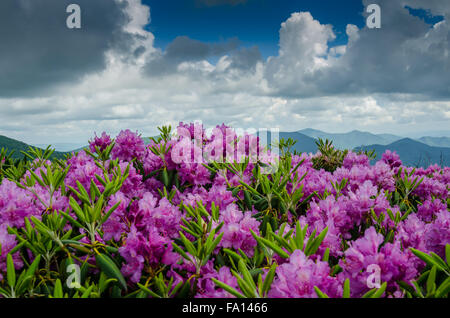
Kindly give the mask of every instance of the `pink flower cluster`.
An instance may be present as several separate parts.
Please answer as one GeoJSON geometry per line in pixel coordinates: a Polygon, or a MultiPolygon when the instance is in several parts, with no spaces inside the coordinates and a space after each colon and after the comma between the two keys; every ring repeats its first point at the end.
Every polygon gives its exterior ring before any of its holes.
{"type": "MultiPolygon", "coordinates": [[[[419,276],[425,264],[411,253],[410,247],[445,257],[445,245],[450,243],[450,214],[448,208],[450,169],[433,166],[427,169],[414,169],[403,166],[397,154],[388,151],[372,166],[367,156],[349,152],[340,166],[333,172],[313,168],[313,154],[292,155],[292,168],[302,161],[297,170],[283,177],[290,178],[285,187],[290,195],[302,188],[303,199],[311,196],[297,216],[287,211],[286,219],[290,229],[295,229],[295,220],[308,227],[307,238],[328,228],[327,235],[315,255],[307,256],[300,250],[295,250],[288,259],[279,263],[269,297],[316,297],[315,286],[332,297],[342,297],[342,283],[349,278],[352,296],[359,297],[370,289],[367,285],[368,267],[376,264],[381,270],[381,281],[388,283],[387,294],[400,295],[399,281],[411,281],[419,276]],[[393,198],[398,188],[398,173],[423,180],[410,195],[413,211],[406,219],[396,223],[387,214],[405,213],[400,204],[394,204],[393,198]],[[321,258],[328,247],[331,260],[325,261],[321,258]],[[388,242],[383,234],[392,230],[394,234],[388,242]],[[379,225],[373,215],[385,217],[379,225]],[[332,268],[338,265],[341,271],[332,275],[332,268]],[[344,182],[345,186],[338,191],[334,185],[344,182]],[[295,176],[305,178],[294,182],[295,176]]],[[[131,285],[140,282],[142,278],[165,267],[167,277],[174,277],[174,283],[190,280],[197,270],[174,250],[173,243],[179,241],[184,219],[189,219],[183,206],[197,207],[200,201],[209,213],[213,204],[220,208],[219,223],[224,222],[218,234],[224,234],[211,259],[200,269],[195,297],[231,297],[229,293],[216,286],[211,279],[215,278],[239,290],[236,278],[231,274],[230,267],[218,261],[219,257],[224,258],[223,249],[241,250],[251,259],[258,245],[250,231],[261,234],[261,219],[256,217],[260,213],[254,204],[252,209],[242,207],[244,196],[241,188],[233,192],[243,182],[256,187],[255,162],[250,162],[244,171],[239,174],[224,170],[214,174],[203,165],[209,163],[203,155],[206,151],[211,159],[223,160],[231,153],[236,160],[245,156],[257,156],[262,163],[270,164],[279,159],[258,144],[258,138],[247,134],[241,139],[226,126],[217,126],[208,137],[202,126],[180,124],[177,135],[166,141],[145,143],[141,137],[129,130],[122,131],[114,140],[105,133],[90,142],[90,152],[103,151],[114,142],[110,160],[118,159],[122,171],[130,164],[130,173],[119,191],[108,198],[107,209],[121,202],[102,227],[101,239],[119,247],[117,255],[122,261],[121,271],[131,285]],[[177,178],[178,184],[171,182],[174,195],[170,199],[162,195],[166,181],[163,172],[167,172],[172,181],[177,178]],[[166,145],[166,153],[155,154],[151,149],[159,149],[166,145]],[[196,136],[201,136],[201,144],[196,140],[196,136]]],[[[73,215],[69,203],[70,191],[65,194],[58,190],[51,195],[48,189],[37,184],[26,191],[11,181],[4,179],[0,185],[0,281],[6,270],[6,255],[17,243],[14,235],[8,234],[7,227],[24,228],[24,217],[39,216],[49,211],[68,211],[73,215]]],[[[103,191],[103,187],[96,177],[105,174],[93,157],[82,151],[70,158],[66,164],[71,166],[64,182],[66,187],[77,187],[77,180],[88,190],[92,181],[103,191]]],[[[18,269],[23,264],[17,252],[13,257],[18,269]]],[[[35,167],[37,172],[44,167],[35,167]]],[[[108,161],[103,164],[107,170],[108,161]]]]}

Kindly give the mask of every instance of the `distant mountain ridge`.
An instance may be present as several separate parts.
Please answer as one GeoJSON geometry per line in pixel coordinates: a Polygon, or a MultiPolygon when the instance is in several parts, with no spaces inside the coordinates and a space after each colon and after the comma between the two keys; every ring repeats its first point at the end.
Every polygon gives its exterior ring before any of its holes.
{"type": "MultiPolygon", "coordinates": [[[[78,143],[52,143],[51,146],[53,148],[60,152],[71,152],[75,150],[76,149],[84,149],[86,146],[82,144],[78,143]]],[[[43,148],[43,149],[47,148],[48,144],[33,144],[34,147],[43,148]]]]}
{"type": "MultiPolygon", "coordinates": [[[[298,152],[315,153],[318,151],[316,142],[319,138],[332,140],[334,145],[338,148],[342,149],[365,150],[375,150],[378,160],[387,149],[397,152],[405,165],[416,166],[427,166],[431,164],[436,164],[450,166],[450,137],[424,137],[417,139],[405,138],[390,134],[375,134],[355,130],[348,133],[341,133],[335,134],[313,129],[304,129],[296,132],[280,132],[278,137],[286,139],[291,138],[298,142],[290,149],[298,152]]],[[[28,151],[29,145],[25,143],[5,136],[0,136],[0,148],[6,148],[10,151],[14,151],[13,157],[18,158],[23,158],[21,151],[28,151]]],[[[55,150],[54,157],[63,157],[64,154],[71,152],[77,152],[87,147],[87,146],[65,152],[55,150]]],[[[146,144],[150,143],[150,138],[143,138],[146,144]]]]}
{"type": "Polygon", "coordinates": [[[10,151],[14,150],[15,152],[20,153],[20,151],[24,151],[28,150],[29,146],[29,145],[23,142],[4,136],[0,135],[0,149],[3,148],[8,149],[6,150],[10,151]]]}
{"type": "Polygon", "coordinates": [[[430,146],[439,147],[450,147],[450,138],[448,137],[435,137],[425,136],[427,137],[422,137],[417,140],[419,141],[426,144],[430,146]]]}
{"type": "MultiPolygon", "coordinates": [[[[18,159],[22,158],[25,156],[20,152],[23,151],[28,151],[30,145],[29,145],[25,143],[5,136],[0,135],[0,149],[3,148],[7,149],[9,154],[13,151],[12,157],[18,159]]],[[[61,152],[55,151],[52,156],[54,158],[61,158],[63,157],[65,153],[61,152]]],[[[45,147],[36,147],[42,149],[45,147]]]]}
{"type": "Polygon", "coordinates": [[[425,167],[435,164],[443,166],[450,166],[450,148],[446,147],[433,147],[409,138],[405,138],[388,145],[369,145],[357,148],[354,150],[374,150],[377,156],[376,160],[380,159],[383,153],[387,150],[395,151],[400,157],[404,165],[412,166],[425,167]]]}
{"type": "MultiPolygon", "coordinates": [[[[336,148],[343,149],[352,149],[356,147],[371,145],[388,145],[397,141],[406,138],[401,136],[390,134],[373,134],[373,133],[355,130],[347,133],[330,133],[308,128],[307,129],[299,130],[298,132],[313,138],[319,138],[332,140],[336,148]]],[[[409,138],[433,147],[450,147],[450,137],[440,137],[424,136],[426,137],[414,138],[409,138]]]]}
{"type": "Polygon", "coordinates": [[[355,151],[365,150],[369,151],[374,150],[377,156],[376,160],[380,159],[383,153],[387,150],[395,151],[400,157],[404,165],[424,167],[434,164],[446,166],[450,166],[450,147],[448,137],[424,137],[417,140],[409,138],[405,138],[390,134],[374,134],[355,130],[348,133],[334,134],[324,132],[312,129],[306,129],[291,133],[280,132],[280,138],[291,138],[298,141],[292,149],[300,152],[315,153],[317,150],[316,140],[320,138],[331,140],[336,147],[340,149],[352,149],[355,151]],[[433,144],[431,145],[427,144],[423,141],[433,144]]]}
{"type": "Polygon", "coordinates": [[[296,144],[292,147],[291,151],[296,150],[297,152],[316,153],[318,149],[317,145],[316,144],[316,139],[310,137],[304,134],[297,132],[280,132],[279,137],[284,139],[287,140],[288,138],[292,138],[293,140],[297,141],[296,144]]]}
{"type": "Polygon", "coordinates": [[[335,147],[341,149],[351,149],[362,146],[374,144],[387,145],[403,138],[403,137],[393,135],[389,134],[373,134],[368,132],[364,132],[356,130],[346,133],[329,133],[318,130],[312,129],[303,129],[298,132],[313,138],[317,139],[319,138],[332,140],[335,147]]]}

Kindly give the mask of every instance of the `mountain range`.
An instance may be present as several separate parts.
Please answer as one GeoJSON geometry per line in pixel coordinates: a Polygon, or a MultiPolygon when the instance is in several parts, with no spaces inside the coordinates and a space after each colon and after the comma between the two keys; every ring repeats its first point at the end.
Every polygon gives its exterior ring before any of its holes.
{"type": "Polygon", "coordinates": [[[404,164],[409,166],[426,167],[433,164],[437,164],[443,166],[450,166],[450,138],[446,137],[424,137],[417,139],[405,138],[389,134],[374,134],[355,130],[348,133],[344,133],[334,134],[312,129],[305,129],[297,132],[280,132],[279,137],[286,139],[291,138],[297,142],[292,149],[301,152],[315,153],[317,150],[316,142],[319,138],[331,140],[336,147],[340,149],[352,149],[356,151],[363,150],[374,150],[377,156],[375,160],[379,160],[382,154],[387,150],[395,151],[400,157],[404,164]]]}
{"type": "MultiPolygon", "coordinates": [[[[53,148],[60,152],[71,152],[75,150],[77,150],[84,149],[84,148],[86,145],[78,143],[55,143],[51,144],[52,147],[53,148]]],[[[47,148],[48,144],[33,144],[34,147],[42,148],[43,149],[47,148]]]]}
{"type": "MultiPolygon", "coordinates": [[[[17,159],[21,159],[25,156],[20,152],[23,151],[28,151],[30,146],[30,145],[20,141],[0,135],[0,149],[4,148],[8,150],[8,154],[9,152],[13,151],[12,157],[17,159]]],[[[60,158],[64,157],[65,152],[57,151],[56,151],[52,154],[52,158],[60,158]]],[[[46,148],[48,147],[36,147],[42,149],[46,148]]]]}
{"type": "MultiPolygon", "coordinates": [[[[297,142],[292,149],[301,152],[313,153],[317,152],[317,147],[316,142],[319,138],[331,140],[335,146],[340,149],[367,150],[375,150],[378,160],[387,149],[392,151],[396,151],[405,165],[416,166],[426,166],[437,163],[438,165],[450,166],[450,137],[435,137],[427,136],[415,139],[389,134],[374,134],[367,132],[354,130],[347,133],[329,133],[313,129],[304,129],[294,132],[280,132],[278,137],[286,139],[291,138],[297,142]]],[[[13,157],[18,158],[24,157],[20,152],[28,150],[29,145],[23,142],[0,135],[0,148],[6,148],[14,151],[13,157]]],[[[85,148],[75,144],[66,143],[61,147],[55,147],[60,151],[55,151],[53,157],[61,157],[66,153],[70,152],[70,146],[79,146],[74,151],[78,151],[85,148]]],[[[149,138],[144,138],[145,142],[149,143],[149,138]]],[[[43,144],[38,148],[46,148],[43,144]]]]}
{"type": "Polygon", "coordinates": [[[434,147],[409,138],[404,138],[388,145],[369,145],[355,148],[355,150],[374,150],[377,155],[376,161],[380,159],[382,154],[387,150],[395,151],[400,157],[404,165],[416,167],[426,167],[433,164],[437,164],[441,166],[450,166],[450,148],[446,147],[434,147]]]}
{"type": "MultiPolygon", "coordinates": [[[[400,140],[405,139],[405,137],[389,134],[375,134],[356,130],[346,133],[329,133],[313,129],[304,129],[297,132],[316,139],[320,138],[332,140],[334,145],[335,146],[340,149],[353,149],[357,147],[369,145],[388,145],[400,140]]],[[[450,147],[450,137],[435,137],[427,136],[416,139],[410,139],[412,140],[420,142],[433,147],[450,147]]]]}

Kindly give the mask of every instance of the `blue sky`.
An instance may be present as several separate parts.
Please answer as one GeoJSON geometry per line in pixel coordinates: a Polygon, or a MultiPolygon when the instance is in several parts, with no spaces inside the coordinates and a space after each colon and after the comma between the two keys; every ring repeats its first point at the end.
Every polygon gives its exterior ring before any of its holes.
{"type": "Polygon", "coordinates": [[[202,5],[196,0],[178,0],[172,1],[150,0],[143,0],[151,9],[151,22],[146,28],[155,35],[155,46],[164,48],[178,36],[185,36],[205,42],[217,42],[236,37],[240,40],[243,46],[250,46],[257,45],[264,57],[277,55],[278,49],[279,33],[280,26],[293,12],[308,11],[323,24],[332,24],[336,35],[336,40],[332,42],[330,46],[346,44],[347,40],[345,30],[347,24],[354,24],[361,28],[365,23],[365,19],[362,15],[364,8],[361,0],[347,0],[343,1],[329,0],[249,0],[245,2],[233,5],[226,4],[212,6],[202,5]]]}

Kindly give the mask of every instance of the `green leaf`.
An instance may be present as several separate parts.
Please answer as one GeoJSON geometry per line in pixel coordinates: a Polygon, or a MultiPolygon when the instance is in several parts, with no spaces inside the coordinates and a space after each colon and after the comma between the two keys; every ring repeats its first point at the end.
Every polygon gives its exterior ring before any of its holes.
{"type": "Polygon", "coordinates": [[[241,257],[244,261],[244,262],[249,263],[251,262],[250,258],[248,257],[244,251],[241,251],[243,250],[239,248],[238,251],[241,257]]]}
{"type": "Polygon", "coordinates": [[[186,232],[197,238],[199,238],[203,235],[198,233],[197,233],[184,226],[180,226],[181,229],[186,232]]]}
{"type": "Polygon", "coordinates": [[[281,257],[284,258],[288,258],[290,257],[289,254],[288,254],[278,246],[272,242],[264,238],[258,236],[251,230],[250,230],[255,239],[261,244],[261,245],[266,246],[271,249],[275,252],[281,257]]]}
{"type": "Polygon", "coordinates": [[[96,203],[95,204],[93,211],[93,221],[99,221],[101,214],[103,206],[104,198],[102,194],[98,199],[96,203]]]}
{"type": "Polygon", "coordinates": [[[80,298],[89,298],[90,295],[94,286],[95,285],[92,285],[88,287],[83,293],[80,298]]]}
{"type": "Polygon", "coordinates": [[[63,211],[58,212],[68,221],[79,228],[83,228],[83,226],[76,220],[67,213],[63,211]]]}
{"type": "Polygon", "coordinates": [[[12,288],[14,288],[16,283],[16,277],[14,264],[11,253],[10,255],[9,253],[7,256],[7,279],[8,285],[12,288]]]}
{"type": "MultiPolygon", "coordinates": [[[[14,254],[15,253],[21,248],[25,245],[26,241],[25,241],[23,242],[22,242],[18,244],[12,249],[8,252],[11,254],[14,254]]],[[[0,246],[0,254],[1,252],[1,244],[0,246]]]]}
{"type": "Polygon", "coordinates": [[[34,178],[39,184],[40,185],[45,188],[46,186],[45,184],[41,179],[33,170],[29,170],[29,171],[34,178]]]}
{"type": "Polygon", "coordinates": [[[232,295],[238,298],[246,298],[244,295],[232,287],[214,278],[211,278],[214,283],[219,287],[226,291],[232,295]]]}
{"type": "Polygon", "coordinates": [[[430,296],[435,290],[436,286],[435,282],[436,278],[436,266],[433,266],[428,276],[427,281],[426,287],[427,289],[427,296],[430,296]]]}
{"type": "Polygon", "coordinates": [[[2,295],[6,297],[10,296],[9,295],[9,292],[2,288],[0,288],[0,295],[2,295]]]}
{"type": "Polygon", "coordinates": [[[207,255],[210,255],[216,247],[220,242],[224,234],[223,232],[219,234],[216,238],[211,244],[208,248],[207,253],[207,255]]]}
{"type": "Polygon", "coordinates": [[[79,198],[87,204],[90,204],[90,200],[88,192],[86,190],[79,180],[76,180],[76,183],[81,195],[79,198]]]}
{"type": "Polygon", "coordinates": [[[182,232],[180,232],[181,239],[184,245],[187,250],[192,256],[196,256],[197,254],[197,252],[194,246],[191,241],[190,241],[186,238],[182,232]]]}
{"type": "Polygon", "coordinates": [[[121,203],[123,201],[121,201],[117,202],[113,207],[111,207],[108,211],[103,217],[101,221],[101,224],[105,223],[113,212],[116,210],[121,203]]]}
{"type": "Polygon", "coordinates": [[[267,274],[263,284],[263,293],[267,294],[269,291],[274,278],[277,266],[274,262],[269,270],[269,271],[267,274]]]}
{"type": "Polygon", "coordinates": [[[122,289],[126,291],[127,289],[127,285],[125,280],[116,264],[106,255],[100,253],[95,256],[97,265],[99,266],[101,270],[105,273],[107,277],[117,279],[118,282],[122,289]]]}
{"type": "Polygon", "coordinates": [[[61,298],[65,297],[63,295],[62,284],[60,280],[61,279],[57,279],[55,283],[54,291],[53,296],[55,298],[61,298]]]}
{"type": "Polygon", "coordinates": [[[86,219],[83,211],[79,205],[73,197],[71,196],[69,199],[70,206],[71,206],[78,219],[84,222],[86,222],[86,219]]]}
{"type": "Polygon", "coordinates": [[[30,218],[33,223],[34,223],[36,227],[41,233],[49,235],[52,233],[52,230],[49,228],[43,223],[34,216],[31,216],[30,218]]]}
{"type": "Polygon", "coordinates": [[[439,287],[436,291],[435,296],[437,298],[448,297],[448,293],[450,292],[450,277],[448,277],[439,287]]]}
{"type": "Polygon", "coordinates": [[[253,298],[257,296],[256,294],[256,290],[252,289],[252,288],[237,272],[232,269],[231,268],[231,273],[236,277],[238,285],[240,289],[247,298],[253,298]]]}
{"type": "Polygon", "coordinates": [[[251,192],[256,195],[259,195],[259,192],[255,189],[253,188],[249,185],[242,181],[239,181],[240,184],[246,188],[251,192]]]}
{"type": "Polygon", "coordinates": [[[184,282],[182,281],[176,285],[170,293],[170,296],[173,296],[177,294],[177,293],[181,288],[184,284],[184,282]]]}
{"type": "Polygon", "coordinates": [[[244,200],[246,207],[248,210],[252,210],[252,203],[251,199],[250,194],[249,192],[244,190],[244,200]]]}
{"type": "Polygon", "coordinates": [[[258,274],[257,279],[257,292],[260,297],[264,297],[263,284],[262,278],[262,274],[260,274],[262,273],[258,274]]]}
{"type": "Polygon", "coordinates": [[[23,281],[17,286],[17,291],[19,295],[23,293],[24,289],[27,287],[26,284],[27,282],[33,278],[38,268],[40,262],[41,256],[42,255],[37,255],[33,262],[32,263],[26,271],[25,274],[23,281]]]}
{"type": "Polygon", "coordinates": [[[314,289],[319,298],[329,298],[329,296],[321,291],[317,286],[314,286],[314,289]]]}
{"type": "Polygon", "coordinates": [[[168,172],[166,168],[164,168],[164,170],[162,172],[162,181],[165,187],[168,188],[169,186],[169,179],[168,172]]]}
{"type": "Polygon", "coordinates": [[[233,251],[229,249],[225,248],[224,247],[223,251],[228,254],[228,255],[232,257],[237,261],[238,261],[243,258],[240,255],[233,251]]]}
{"type": "Polygon", "coordinates": [[[92,201],[94,201],[96,197],[100,197],[101,195],[101,193],[98,187],[95,183],[93,179],[91,179],[90,188],[92,201]]]}
{"type": "Polygon", "coordinates": [[[410,249],[413,253],[414,254],[425,262],[429,265],[432,266],[436,266],[437,268],[438,269],[442,271],[446,271],[446,269],[442,267],[442,265],[429,255],[425,253],[420,251],[413,248],[410,248],[410,249]]]}
{"type": "Polygon", "coordinates": [[[350,298],[350,282],[348,278],[347,278],[344,283],[343,292],[343,298],[350,298]]]}
{"type": "Polygon", "coordinates": [[[176,252],[178,252],[182,257],[191,262],[192,261],[190,257],[174,242],[173,241],[172,245],[176,252]]]}
{"type": "MultiPolygon", "coordinates": [[[[285,248],[291,253],[294,251],[293,247],[291,246],[285,238],[279,236],[272,232],[271,231],[271,236],[277,241],[278,241],[279,244],[285,248]]],[[[282,233],[281,229],[280,232],[282,233]]]]}
{"type": "Polygon", "coordinates": [[[256,290],[256,286],[254,281],[243,260],[241,260],[243,259],[239,260],[238,265],[239,270],[243,275],[243,277],[246,283],[251,286],[253,290],[256,290]]]}
{"type": "Polygon", "coordinates": [[[377,289],[374,288],[374,289],[369,290],[368,292],[364,294],[361,298],[371,298],[371,296],[375,293],[377,289]]]}
{"type": "MultiPolygon", "coordinates": [[[[310,245],[309,242],[309,241],[305,250],[305,255],[307,256],[315,254],[323,241],[328,231],[328,227],[326,227],[319,235],[319,236],[314,239],[310,245]]],[[[314,235],[310,236],[313,237],[313,236],[314,235]]]]}
{"type": "Polygon", "coordinates": [[[420,287],[418,283],[416,282],[418,281],[412,281],[412,283],[414,286],[416,290],[416,292],[419,296],[420,298],[424,298],[424,296],[420,287]]]}
{"type": "Polygon", "coordinates": [[[328,262],[329,258],[330,249],[327,247],[322,258],[322,259],[324,262],[328,262]]]}
{"type": "Polygon", "coordinates": [[[370,297],[371,298],[380,298],[383,294],[387,286],[387,284],[385,281],[380,287],[380,288],[373,293],[370,297]]]}
{"type": "Polygon", "coordinates": [[[436,253],[432,252],[429,253],[429,254],[435,261],[441,265],[441,267],[445,269],[447,266],[447,265],[443,259],[439,257],[436,253]]]}
{"type": "Polygon", "coordinates": [[[429,270],[422,272],[422,273],[415,281],[420,284],[421,283],[425,281],[425,280],[428,276],[430,272],[430,270],[429,270]]]}
{"type": "Polygon", "coordinates": [[[404,281],[399,281],[398,283],[400,287],[401,287],[408,292],[412,294],[416,294],[416,293],[415,289],[406,282],[404,281]]]}
{"type": "Polygon", "coordinates": [[[151,296],[155,298],[161,298],[161,296],[150,290],[150,289],[139,283],[137,283],[138,287],[143,291],[151,296]]]}
{"type": "Polygon", "coordinates": [[[450,244],[446,244],[445,250],[446,256],[447,265],[450,267],[450,244]]]}
{"type": "Polygon", "coordinates": [[[299,221],[297,221],[296,226],[296,241],[297,245],[300,250],[303,250],[304,244],[304,238],[306,230],[308,225],[306,225],[304,230],[302,230],[301,226],[299,221]]]}

